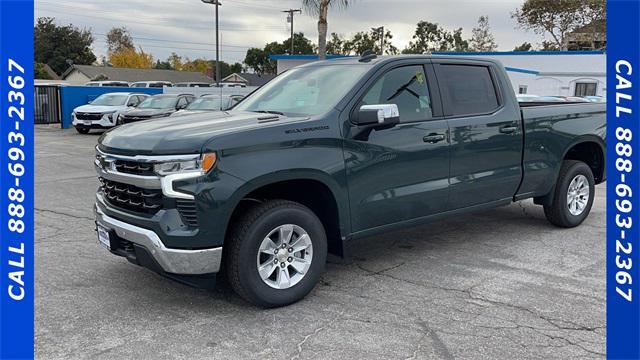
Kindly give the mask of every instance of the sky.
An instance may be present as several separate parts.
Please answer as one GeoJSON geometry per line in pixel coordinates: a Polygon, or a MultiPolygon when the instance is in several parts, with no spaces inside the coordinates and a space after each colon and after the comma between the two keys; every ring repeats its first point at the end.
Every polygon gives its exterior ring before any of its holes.
{"type": "MultiPolygon", "coordinates": [[[[35,17],[54,17],[59,25],[72,24],[81,28],[91,29],[95,39],[93,50],[99,60],[106,52],[105,34],[113,27],[125,26],[131,34],[136,45],[153,54],[155,59],[165,60],[172,52],[191,58],[215,59],[214,6],[194,0],[35,0],[35,17]]],[[[536,45],[545,40],[542,36],[516,28],[515,20],[510,15],[525,0],[495,0],[491,1],[455,0],[353,0],[348,9],[331,9],[328,19],[328,33],[334,32],[346,36],[375,27],[383,26],[392,32],[394,45],[402,50],[410,41],[418,21],[423,20],[437,23],[450,31],[462,26],[464,38],[470,38],[472,29],[481,15],[488,15],[492,32],[501,51],[509,51],[526,41],[536,45]]],[[[221,41],[221,60],[229,62],[242,62],[248,47],[262,47],[268,42],[285,40],[289,37],[290,29],[282,10],[301,8],[302,0],[220,0],[222,5],[219,10],[221,41]]],[[[304,11],[294,17],[294,31],[303,33],[317,45],[317,19],[304,11]]]]}

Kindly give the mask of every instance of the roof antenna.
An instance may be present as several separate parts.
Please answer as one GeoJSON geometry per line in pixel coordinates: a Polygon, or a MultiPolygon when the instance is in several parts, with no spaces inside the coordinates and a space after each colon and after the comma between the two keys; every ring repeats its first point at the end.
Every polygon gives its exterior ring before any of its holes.
{"type": "Polygon", "coordinates": [[[359,62],[368,62],[372,60],[373,59],[377,58],[377,57],[376,53],[371,50],[367,50],[363,52],[360,57],[359,62]]]}

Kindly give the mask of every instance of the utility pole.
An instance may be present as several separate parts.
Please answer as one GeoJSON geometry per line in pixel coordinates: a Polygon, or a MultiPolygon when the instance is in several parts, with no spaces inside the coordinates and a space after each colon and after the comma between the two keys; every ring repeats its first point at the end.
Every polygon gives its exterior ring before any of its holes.
{"type": "Polygon", "coordinates": [[[290,22],[291,34],[291,51],[290,55],[293,55],[294,51],[294,13],[302,13],[301,9],[290,9],[289,10],[285,10],[281,11],[284,13],[288,13],[288,22],[290,22]]]}
{"type": "Polygon", "coordinates": [[[380,55],[384,55],[384,26],[381,26],[377,28],[372,28],[372,31],[376,32],[379,35],[380,39],[380,51],[381,51],[380,55]]]}
{"type": "Polygon", "coordinates": [[[215,78],[216,86],[219,87],[220,85],[220,72],[219,49],[219,8],[222,4],[217,0],[201,0],[203,3],[215,5],[215,36],[216,58],[216,63],[215,78]]]}

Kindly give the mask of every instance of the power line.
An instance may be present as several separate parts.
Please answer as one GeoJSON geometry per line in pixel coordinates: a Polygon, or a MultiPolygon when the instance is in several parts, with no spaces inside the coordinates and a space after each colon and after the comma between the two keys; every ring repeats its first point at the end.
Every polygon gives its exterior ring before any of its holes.
{"type": "MultiPolygon", "coordinates": [[[[167,42],[195,45],[216,46],[212,43],[192,42],[186,41],[173,40],[152,38],[141,37],[130,35],[131,38],[135,40],[151,41],[160,42],[167,42]]],[[[246,48],[250,48],[251,46],[238,45],[224,44],[220,44],[221,47],[227,47],[246,48]]],[[[108,34],[100,33],[92,33],[95,35],[101,36],[105,36],[108,34]]]]}
{"type": "MultiPolygon", "coordinates": [[[[112,17],[108,17],[91,15],[74,13],[67,12],[51,9],[44,9],[47,11],[60,14],[77,16],[91,18],[106,20],[124,22],[120,19],[116,19],[112,17]]],[[[255,32],[268,31],[273,30],[271,31],[281,30],[281,28],[275,26],[273,27],[253,28],[249,29],[243,28],[223,27],[219,28],[222,30],[237,31],[246,31],[255,32]]],[[[162,27],[166,27],[166,24],[153,23],[149,22],[135,21],[136,24],[142,24],[146,25],[162,27]]],[[[209,29],[209,27],[203,26],[196,26],[190,25],[189,28],[194,29],[209,29]]]]}

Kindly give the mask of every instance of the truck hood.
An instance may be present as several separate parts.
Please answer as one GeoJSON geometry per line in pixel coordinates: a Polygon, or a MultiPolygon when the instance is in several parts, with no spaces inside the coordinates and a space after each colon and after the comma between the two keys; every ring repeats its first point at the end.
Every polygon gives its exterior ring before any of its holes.
{"type": "Polygon", "coordinates": [[[306,116],[293,118],[270,114],[236,111],[238,112],[213,112],[149,120],[123,125],[104,133],[98,141],[101,150],[109,153],[125,155],[151,155],[190,154],[199,153],[204,145],[215,137],[248,130],[306,120],[306,116]]]}
{"type": "Polygon", "coordinates": [[[105,106],[93,105],[89,104],[87,105],[83,105],[75,108],[73,112],[92,113],[108,113],[116,111],[121,111],[127,108],[126,106],[105,106]]]}

